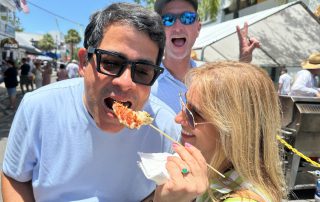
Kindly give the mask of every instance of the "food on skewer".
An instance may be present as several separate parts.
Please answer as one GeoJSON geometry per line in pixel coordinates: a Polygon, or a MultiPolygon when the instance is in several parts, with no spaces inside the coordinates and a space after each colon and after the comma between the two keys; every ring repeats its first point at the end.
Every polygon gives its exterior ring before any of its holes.
{"type": "Polygon", "coordinates": [[[121,123],[128,127],[128,128],[133,129],[135,128],[138,129],[143,125],[148,125],[152,123],[153,122],[153,118],[147,112],[143,111],[134,111],[121,103],[115,101],[112,107],[115,114],[121,123]]]}
{"type": "MultiPolygon", "coordinates": [[[[123,124],[127,127],[131,129],[135,129],[134,128],[138,129],[143,125],[149,125],[167,138],[173,142],[174,142],[181,145],[181,144],[165,133],[158,128],[153,125],[152,126],[153,119],[150,114],[144,111],[134,111],[121,103],[117,102],[114,102],[112,107],[115,114],[119,120],[119,122],[123,124]]],[[[211,165],[207,164],[207,166],[215,172],[217,173],[224,178],[226,177],[214,168],[211,165]]]]}

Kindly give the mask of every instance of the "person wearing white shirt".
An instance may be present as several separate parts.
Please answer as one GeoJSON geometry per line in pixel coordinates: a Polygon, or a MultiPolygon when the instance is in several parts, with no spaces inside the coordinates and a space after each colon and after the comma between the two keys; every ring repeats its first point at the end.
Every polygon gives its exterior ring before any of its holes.
{"type": "Polygon", "coordinates": [[[79,67],[76,60],[72,60],[72,62],[67,65],[66,69],[68,72],[68,77],[70,78],[74,78],[78,77],[78,75],[79,67]]]}
{"type": "Polygon", "coordinates": [[[320,89],[318,88],[317,88],[315,76],[319,74],[320,72],[320,53],[312,53],[306,61],[302,62],[301,66],[302,66],[303,70],[301,70],[297,73],[295,81],[293,85],[292,86],[290,95],[293,96],[297,96],[316,97],[320,97],[320,89]]]}
{"type": "Polygon", "coordinates": [[[287,72],[287,69],[285,68],[283,68],[281,72],[281,75],[279,79],[279,83],[278,94],[281,95],[288,95],[290,91],[291,84],[292,78],[287,72]]]}

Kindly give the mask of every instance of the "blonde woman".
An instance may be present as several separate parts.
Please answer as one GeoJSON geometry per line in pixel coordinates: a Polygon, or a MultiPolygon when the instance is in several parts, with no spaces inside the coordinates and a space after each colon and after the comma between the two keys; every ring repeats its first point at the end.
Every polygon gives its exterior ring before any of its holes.
{"type": "Polygon", "coordinates": [[[276,136],[279,132],[280,126],[280,113],[277,93],[271,80],[264,70],[250,64],[237,62],[218,62],[205,64],[201,67],[192,69],[186,76],[186,83],[189,91],[181,98],[182,110],[176,117],[176,122],[182,125],[181,140],[185,147],[173,144],[174,149],[183,159],[172,157],[168,158],[167,166],[171,179],[165,184],[158,187],[155,193],[155,201],[169,201],[173,199],[177,201],[192,201],[195,197],[199,201],[252,202],[256,201],[263,202],[280,202],[285,196],[284,192],[285,186],[276,136]],[[205,161],[225,175],[225,179],[210,170],[207,171],[205,161]],[[200,155],[196,147],[200,150],[204,158],[200,155]],[[208,175],[207,179],[202,177],[208,175]]]}

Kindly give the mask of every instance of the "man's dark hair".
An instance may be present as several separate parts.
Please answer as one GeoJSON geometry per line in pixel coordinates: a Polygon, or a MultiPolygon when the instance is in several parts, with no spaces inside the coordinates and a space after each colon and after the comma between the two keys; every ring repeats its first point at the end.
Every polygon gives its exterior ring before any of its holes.
{"type": "Polygon", "coordinates": [[[15,66],[15,62],[11,59],[10,59],[6,60],[7,65],[8,64],[12,64],[10,65],[15,66]]]}
{"type": "MultiPolygon", "coordinates": [[[[166,4],[170,3],[170,2],[174,0],[156,0],[155,4],[154,5],[154,10],[160,15],[162,15],[162,11],[166,4]]],[[[192,6],[197,13],[198,7],[198,0],[183,0],[186,2],[192,5],[192,6]]]]}
{"type": "Polygon", "coordinates": [[[84,41],[84,46],[87,50],[89,46],[90,46],[95,48],[99,46],[103,38],[105,30],[107,27],[113,24],[119,24],[134,26],[137,30],[147,34],[152,41],[156,42],[159,48],[156,64],[159,65],[161,62],[164,50],[165,42],[165,34],[161,18],[158,14],[143,7],[137,4],[121,3],[115,3],[102,10],[95,13],[90,17],[90,21],[85,30],[84,41]]]}
{"type": "Polygon", "coordinates": [[[65,69],[66,68],[65,64],[60,64],[59,68],[61,69],[65,69]]]}

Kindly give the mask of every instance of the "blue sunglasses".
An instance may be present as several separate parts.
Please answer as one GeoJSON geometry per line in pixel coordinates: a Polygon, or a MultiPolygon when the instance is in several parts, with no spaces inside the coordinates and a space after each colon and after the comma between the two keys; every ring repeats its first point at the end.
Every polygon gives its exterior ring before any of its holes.
{"type": "Polygon", "coordinates": [[[198,13],[192,12],[187,11],[180,14],[174,14],[168,13],[161,16],[162,18],[163,25],[167,27],[172,26],[173,26],[176,21],[177,17],[179,19],[181,23],[185,25],[189,25],[193,24],[196,20],[198,15],[196,14],[198,13]]]}

